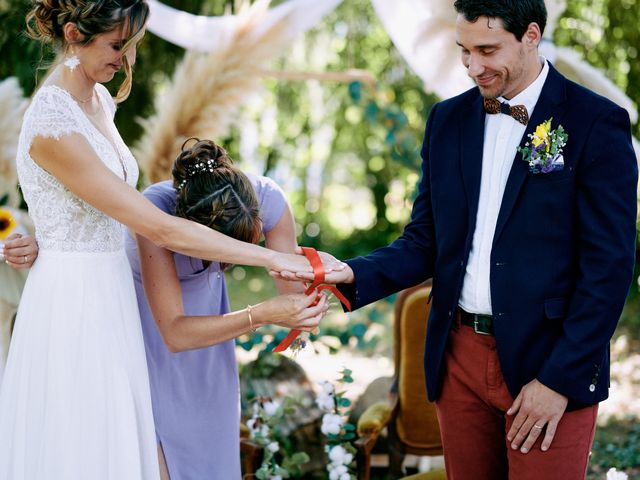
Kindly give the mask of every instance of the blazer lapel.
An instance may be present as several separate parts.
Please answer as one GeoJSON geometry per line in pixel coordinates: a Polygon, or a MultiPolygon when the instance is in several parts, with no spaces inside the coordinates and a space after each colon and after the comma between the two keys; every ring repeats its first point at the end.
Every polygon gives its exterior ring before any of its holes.
{"type": "MultiPolygon", "coordinates": [[[[549,73],[520,143],[520,147],[524,147],[529,139],[528,135],[533,133],[538,125],[550,118],[554,118],[553,125],[557,125],[561,111],[558,107],[565,99],[565,79],[549,64],[549,73]]],[[[498,217],[492,245],[496,243],[517,200],[520,191],[529,173],[529,168],[527,163],[521,160],[521,154],[516,151],[505,189],[498,217]]]]}
{"type": "Polygon", "coordinates": [[[465,190],[468,209],[468,218],[469,232],[471,232],[471,238],[475,227],[479,198],[482,168],[482,163],[485,123],[485,114],[482,102],[482,98],[478,93],[477,97],[470,101],[469,110],[468,114],[461,118],[460,125],[460,145],[462,145],[462,150],[460,159],[461,163],[461,168],[465,190]]]}

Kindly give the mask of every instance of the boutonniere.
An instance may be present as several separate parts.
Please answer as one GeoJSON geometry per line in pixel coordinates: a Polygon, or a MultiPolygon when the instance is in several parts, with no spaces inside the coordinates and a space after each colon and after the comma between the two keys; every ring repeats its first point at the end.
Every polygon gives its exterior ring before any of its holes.
{"type": "Polygon", "coordinates": [[[529,171],[535,174],[540,173],[547,173],[561,170],[565,167],[562,152],[568,139],[568,135],[560,124],[555,130],[551,129],[552,118],[538,125],[534,133],[528,135],[530,142],[527,142],[524,147],[518,147],[518,152],[522,154],[522,160],[526,161],[529,165],[529,171]]]}

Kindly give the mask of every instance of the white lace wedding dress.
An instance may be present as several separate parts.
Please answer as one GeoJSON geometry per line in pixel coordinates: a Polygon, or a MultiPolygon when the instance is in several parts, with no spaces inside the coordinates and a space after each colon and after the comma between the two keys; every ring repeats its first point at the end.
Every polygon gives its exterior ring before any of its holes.
{"type": "MultiPolygon", "coordinates": [[[[114,480],[159,479],[159,473],[147,370],[136,297],[130,269],[123,247],[123,226],[75,196],[56,179],[36,164],[28,153],[35,136],[59,138],[76,132],[84,136],[108,168],[132,185],[136,183],[138,171],[135,161],[111,121],[109,134],[116,146],[96,129],[70,95],[58,86],[46,85],[36,93],[25,115],[18,146],[17,165],[19,180],[35,226],[40,252],[27,280],[19,307],[0,395],[0,480],[114,480]]],[[[113,116],[116,107],[104,86],[96,85],[102,107],[113,116]]]]}

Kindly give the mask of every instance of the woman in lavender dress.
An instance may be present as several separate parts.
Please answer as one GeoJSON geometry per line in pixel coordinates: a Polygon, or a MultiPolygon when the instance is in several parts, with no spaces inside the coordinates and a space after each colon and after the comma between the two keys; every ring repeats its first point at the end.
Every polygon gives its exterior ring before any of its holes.
{"type": "MultiPolygon", "coordinates": [[[[328,307],[324,296],[316,307],[307,308],[315,298],[301,293],[302,285],[289,282],[279,285],[280,296],[241,311],[230,312],[223,272],[225,265],[166,251],[138,235],[137,242],[128,237],[126,246],[134,277],[145,342],[162,475],[173,480],[240,479],[239,425],[240,417],[239,381],[234,348],[234,338],[267,323],[294,328],[312,329],[328,307]]],[[[174,180],[153,184],[143,194],[163,211],[193,220],[241,240],[256,243],[264,231],[267,247],[277,250],[292,252],[297,248],[293,220],[282,190],[266,177],[247,176],[232,166],[226,152],[212,142],[205,140],[183,150],[175,162],[173,172],[174,180]]]]}

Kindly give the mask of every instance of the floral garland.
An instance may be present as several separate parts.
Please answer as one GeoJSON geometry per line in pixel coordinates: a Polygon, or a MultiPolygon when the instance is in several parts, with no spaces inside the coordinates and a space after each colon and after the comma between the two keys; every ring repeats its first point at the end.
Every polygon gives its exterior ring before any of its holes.
{"type": "MultiPolygon", "coordinates": [[[[355,437],[355,427],[351,424],[343,422],[346,414],[343,409],[351,406],[351,401],[344,397],[344,392],[336,392],[335,386],[328,381],[320,382],[321,391],[316,400],[317,405],[324,413],[321,426],[322,433],[327,436],[327,443],[325,450],[329,459],[327,470],[329,474],[329,480],[356,480],[353,468],[353,463],[356,451],[351,442],[355,437]]],[[[342,376],[337,382],[344,384],[353,382],[350,370],[344,369],[340,372],[342,376]]]]}
{"type": "Polygon", "coordinates": [[[282,466],[278,462],[276,456],[280,450],[280,444],[278,440],[278,426],[286,415],[292,414],[296,407],[296,402],[289,397],[284,397],[282,404],[268,397],[257,397],[253,405],[253,416],[246,422],[250,432],[250,438],[260,445],[264,447],[264,454],[262,463],[255,475],[258,480],[281,480],[285,478],[290,478],[292,474],[301,473],[300,467],[311,460],[306,452],[297,452],[289,457],[283,450],[279,456],[282,460],[282,466]]]}

